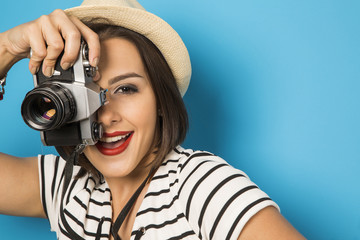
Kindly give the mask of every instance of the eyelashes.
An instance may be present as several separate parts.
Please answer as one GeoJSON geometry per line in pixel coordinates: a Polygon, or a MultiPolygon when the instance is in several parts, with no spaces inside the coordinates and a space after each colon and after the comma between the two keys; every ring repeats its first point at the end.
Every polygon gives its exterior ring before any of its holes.
{"type": "Polygon", "coordinates": [[[127,85],[123,85],[119,86],[116,88],[115,89],[113,93],[116,94],[123,94],[128,95],[133,94],[138,92],[138,88],[136,86],[129,84],[127,85]]]}

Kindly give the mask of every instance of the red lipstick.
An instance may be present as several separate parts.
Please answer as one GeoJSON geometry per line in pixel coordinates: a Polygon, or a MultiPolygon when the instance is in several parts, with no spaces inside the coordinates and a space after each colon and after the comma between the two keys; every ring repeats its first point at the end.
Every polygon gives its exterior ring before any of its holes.
{"type": "Polygon", "coordinates": [[[129,132],[117,131],[119,132],[108,133],[104,133],[104,137],[112,137],[128,135],[128,136],[122,139],[115,142],[108,143],[106,142],[98,141],[96,145],[95,145],[100,152],[104,155],[111,156],[117,155],[121,153],[126,150],[132,138],[133,134],[133,132],[129,132]]]}

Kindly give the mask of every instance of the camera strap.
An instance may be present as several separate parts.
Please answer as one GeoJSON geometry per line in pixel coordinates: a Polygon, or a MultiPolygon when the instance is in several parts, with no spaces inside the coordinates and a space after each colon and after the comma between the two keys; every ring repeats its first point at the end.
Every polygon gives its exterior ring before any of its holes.
{"type": "Polygon", "coordinates": [[[119,214],[111,229],[111,233],[115,240],[121,240],[121,239],[118,234],[118,232],[127,215],[128,215],[131,209],[135,203],[140,194],[144,188],[147,182],[152,175],[152,174],[154,171],[154,169],[151,169],[151,170],[146,178],[138,188],[124,207],[119,214]]]}
{"type": "MultiPolygon", "coordinates": [[[[65,202],[64,204],[65,196],[66,192],[70,184],[73,173],[73,166],[77,163],[79,156],[83,151],[87,144],[79,144],[74,151],[69,157],[66,162],[64,170],[64,184],[62,194],[60,210],[60,217],[62,221],[63,225],[71,237],[72,240],[85,240],[75,232],[70,226],[67,222],[65,218],[64,208],[65,202]]],[[[119,214],[111,228],[111,233],[115,240],[121,240],[118,234],[119,230],[134,204],[150,178],[154,174],[155,169],[151,169],[148,175],[129,200],[119,214]]],[[[100,222],[95,239],[98,240],[101,238],[101,232],[102,222],[100,222]]],[[[68,194],[70,195],[70,191],[68,194]]]]}
{"type": "MultiPolygon", "coordinates": [[[[66,220],[65,216],[64,207],[65,195],[72,178],[74,165],[77,163],[79,156],[83,151],[86,146],[86,144],[78,144],[72,154],[68,157],[64,170],[64,182],[61,200],[60,209],[60,217],[63,224],[63,225],[68,233],[71,237],[72,240],[84,240],[84,238],[83,238],[76,233],[70,226],[66,220]]],[[[68,199],[70,195],[70,191],[69,194],[68,199]]]]}
{"type": "Polygon", "coordinates": [[[77,145],[74,151],[69,157],[69,159],[67,159],[66,164],[64,170],[64,178],[65,176],[63,189],[62,196],[62,201],[64,197],[67,189],[70,183],[72,176],[73,172],[73,168],[76,163],[77,163],[79,156],[83,151],[86,146],[86,144],[81,144],[77,145]]]}

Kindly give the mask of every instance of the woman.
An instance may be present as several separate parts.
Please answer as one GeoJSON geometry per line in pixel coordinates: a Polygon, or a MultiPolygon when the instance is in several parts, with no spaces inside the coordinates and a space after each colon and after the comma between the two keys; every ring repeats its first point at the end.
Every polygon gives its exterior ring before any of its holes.
{"type": "Polygon", "coordinates": [[[66,70],[73,65],[79,51],[81,37],[89,45],[89,60],[91,65],[99,68],[94,80],[99,86],[107,90],[107,103],[97,111],[97,120],[104,128],[104,136],[94,145],[86,147],[78,160],[79,164],[69,171],[70,155],[75,148],[61,148],[61,157],[50,155],[21,159],[0,153],[0,175],[3,183],[0,188],[0,213],[7,214],[48,218],[59,239],[262,239],[304,239],[280,214],[277,205],[242,172],[231,167],[223,160],[209,153],[184,149],[179,146],[185,137],[187,126],[187,116],[181,96],[186,92],[191,73],[190,63],[187,51],[180,38],[172,28],[159,18],[147,12],[135,1],[107,1],[105,7],[103,2],[87,0],[79,7],[66,10],[57,10],[49,15],[6,31],[0,35],[0,78],[4,77],[13,64],[25,57],[30,57],[29,68],[32,74],[41,71],[49,77],[53,74],[55,63],[62,52],[61,67],[66,70]]]}

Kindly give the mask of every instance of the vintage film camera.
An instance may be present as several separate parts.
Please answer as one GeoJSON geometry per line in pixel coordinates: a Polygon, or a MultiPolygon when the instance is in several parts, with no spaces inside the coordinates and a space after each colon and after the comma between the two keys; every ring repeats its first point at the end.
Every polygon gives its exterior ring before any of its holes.
{"type": "Polygon", "coordinates": [[[40,131],[43,144],[49,146],[74,146],[80,144],[93,145],[102,137],[103,131],[102,126],[96,120],[96,112],[106,101],[106,90],[101,89],[98,85],[93,82],[92,78],[96,72],[96,69],[90,66],[88,58],[88,48],[86,43],[82,42],[78,58],[73,66],[67,70],[63,70],[60,65],[60,60],[63,55],[60,55],[56,64],[54,73],[52,77],[46,77],[40,69],[34,76],[34,84],[35,88],[26,94],[21,107],[21,113],[24,120],[27,125],[36,130],[40,131]]]}

